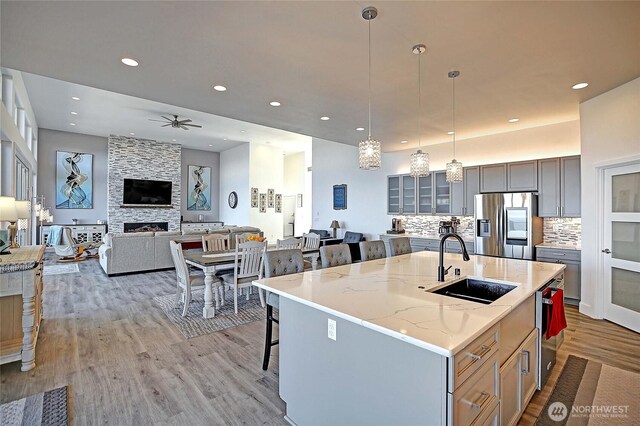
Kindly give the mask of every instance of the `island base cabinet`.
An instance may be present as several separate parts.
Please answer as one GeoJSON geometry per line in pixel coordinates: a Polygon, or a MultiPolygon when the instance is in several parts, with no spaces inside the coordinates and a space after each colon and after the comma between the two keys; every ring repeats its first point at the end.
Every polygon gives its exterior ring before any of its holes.
{"type": "Polygon", "coordinates": [[[522,344],[502,366],[500,369],[500,410],[501,424],[505,426],[516,425],[537,388],[537,374],[536,367],[538,363],[538,330],[534,329],[522,344]]]}
{"type": "Polygon", "coordinates": [[[279,376],[280,395],[287,405],[286,412],[287,420],[297,425],[318,424],[345,424],[354,425],[379,424],[412,425],[420,424],[437,425],[446,425],[447,399],[447,357],[436,353],[301,303],[280,297],[279,376]],[[329,337],[329,326],[335,331],[335,340],[329,337]]]}
{"type": "Polygon", "coordinates": [[[478,420],[481,420],[487,412],[492,412],[499,400],[499,358],[498,353],[494,353],[479,369],[451,394],[449,394],[451,411],[449,418],[450,424],[463,426],[481,424],[478,420]]]}

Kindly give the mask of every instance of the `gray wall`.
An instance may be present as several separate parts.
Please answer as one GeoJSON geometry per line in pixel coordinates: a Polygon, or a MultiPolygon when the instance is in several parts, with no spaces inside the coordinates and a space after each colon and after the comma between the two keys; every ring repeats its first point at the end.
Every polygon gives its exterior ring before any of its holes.
{"type": "Polygon", "coordinates": [[[180,230],[181,180],[181,146],[176,144],[160,143],[155,141],[130,137],[110,135],[108,142],[108,170],[107,183],[109,188],[108,197],[108,223],[110,232],[124,232],[124,223],[135,222],[168,222],[170,232],[180,230]],[[125,178],[172,181],[172,208],[122,208],[123,194],[123,184],[125,178]]]}
{"type": "Polygon", "coordinates": [[[220,154],[216,152],[205,151],[185,148],[183,148],[181,161],[182,165],[182,172],[181,177],[182,181],[183,195],[181,202],[181,212],[184,221],[196,221],[199,214],[203,214],[205,221],[215,221],[219,219],[219,203],[220,199],[219,195],[220,187],[220,154]],[[210,199],[211,207],[211,211],[187,211],[187,206],[188,194],[190,190],[187,185],[188,173],[188,165],[208,166],[211,167],[211,195],[210,199]]]}
{"type": "Polygon", "coordinates": [[[97,219],[107,220],[107,138],[40,128],[38,144],[38,195],[44,195],[48,206],[53,213],[55,223],[62,224],[70,224],[72,218],[77,218],[80,223],[96,223],[97,219]],[[55,209],[56,179],[56,151],[80,152],[93,154],[93,209],[55,209]]]}

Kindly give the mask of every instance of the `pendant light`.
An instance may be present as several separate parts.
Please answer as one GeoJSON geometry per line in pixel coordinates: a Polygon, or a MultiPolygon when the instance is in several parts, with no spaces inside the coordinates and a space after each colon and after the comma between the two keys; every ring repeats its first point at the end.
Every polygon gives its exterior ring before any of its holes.
{"type": "Polygon", "coordinates": [[[455,78],[460,75],[460,71],[452,71],[448,73],[448,77],[452,79],[452,83],[453,115],[453,158],[451,162],[446,164],[446,181],[450,183],[459,183],[463,181],[463,168],[462,163],[456,161],[455,156],[455,143],[456,139],[455,116],[455,78]]]}
{"type": "Polygon", "coordinates": [[[381,168],[381,147],[380,142],[372,138],[371,133],[371,22],[377,15],[377,9],[374,7],[368,7],[362,10],[362,17],[368,21],[369,29],[368,28],[369,47],[368,54],[369,60],[368,64],[369,76],[369,88],[368,117],[369,122],[368,133],[368,138],[359,143],[359,168],[365,170],[373,170],[381,168]]]}
{"type": "Polygon", "coordinates": [[[421,55],[426,52],[426,46],[423,44],[418,44],[413,47],[412,52],[418,56],[418,102],[418,134],[419,144],[417,152],[413,153],[410,158],[410,175],[414,177],[429,176],[429,153],[424,153],[421,149],[421,112],[422,114],[421,105],[421,55]]]}

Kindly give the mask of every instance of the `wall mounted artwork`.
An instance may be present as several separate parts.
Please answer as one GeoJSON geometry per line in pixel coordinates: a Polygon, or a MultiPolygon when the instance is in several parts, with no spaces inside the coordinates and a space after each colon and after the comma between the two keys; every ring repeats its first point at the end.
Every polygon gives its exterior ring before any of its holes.
{"type": "Polygon", "coordinates": [[[265,193],[261,193],[259,196],[259,212],[262,213],[266,213],[267,205],[267,194],[265,193]]]}
{"type": "Polygon", "coordinates": [[[275,194],[275,212],[278,213],[282,213],[282,194],[275,194]]]}
{"type": "Polygon", "coordinates": [[[347,209],[347,184],[343,184],[339,185],[333,185],[333,209],[338,210],[347,209]]]}
{"type": "Polygon", "coordinates": [[[56,174],[56,209],[89,209],[93,208],[93,193],[92,189],[93,165],[93,155],[84,153],[57,151],[56,174]]]}
{"type": "Polygon", "coordinates": [[[274,197],[275,193],[274,189],[268,189],[267,196],[267,204],[268,208],[274,208],[275,202],[274,197]]]}
{"type": "Polygon", "coordinates": [[[188,165],[188,177],[187,186],[188,190],[187,207],[187,211],[207,211],[211,210],[211,168],[206,166],[188,165]]]}
{"type": "Polygon", "coordinates": [[[251,187],[251,207],[254,208],[258,208],[259,204],[259,193],[258,188],[253,187],[252,189],[251,187]]]}

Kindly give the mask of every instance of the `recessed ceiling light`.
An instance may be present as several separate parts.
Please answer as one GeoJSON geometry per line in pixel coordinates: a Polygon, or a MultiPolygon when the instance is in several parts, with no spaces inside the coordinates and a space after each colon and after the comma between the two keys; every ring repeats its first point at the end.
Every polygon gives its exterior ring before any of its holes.
{"type": "Polygon", "coordinates": [[[514,123],[519,121],[521,119],[517,118],[512,118],[507,121],[510,123],[514,123]]]}
{"type": "Polygon", "coordinates": [[[572,89],[577,90],[582,89],[588,86],[588,83],[584,82],[579,82],[581,83],[574,84],[572,87],[572,89]]]}
{"type": "Polygon", "coordinates": [[[213,89],[217,91],[222,92],[226,91],[228,89],[224,86],[220,85],[216,85],[212,87],[214,88],[213,89]]]}
{"type": "Polygon", "coordinates": [[[131,67],[136,67],[138,66],[138,62],[136,60],[129,58],[122,58],[121,61],[124,64],[131,67]]]}
{"type": "Polygon", "coordinates": [[[133,132],[128,133],[133,136],[134,135],[136,134],[133,132]]]}
{"type": "Polygon", "coordinates": [[[270,104],[272,106],[277,107],[281,106],[281,103],[277,101],[271,101],[270,104]]]}
{"type": "Polygon", "coordinates": [[[330,117],[326,116],[324,116],[320,118],[321,120],[325,121],[330,120],[330,117]]]}
{"type": "Polygon", "coordinates": [[[207,146],[211,147],[214,145],[210,144],[207,146]]]}
{"type": "Polygon", "coordinates": [[[74,126],[76,126],[76,123],[71,122],[70,124],[69,122],[69,125],[74,126]]]}
{"type": "Polygon", "coordinates": [[[227,141],[227,138],[223,138],[224,141],[227,141]]]}
{"type": "Polygon", "coordinates": [[[77,101],[81,100],[80,99],[79,97],[73,96],[72,95],[71,99],[77,101]]]}
{"type": "Polygon", "coordinates": [[[70,114],[73,115],[78,115],[78,113],[74,111],[71,111],[70,114]]]}
{"type": "Polygon", "coordinates": [[[172,139],[173,142],[176,142],[176,139],[172,139]]]}
{"type": "Polygon", "coordinates": [[[453,131],[448,131],[447,133],[448,135],[452,135],[456,133],[453,131]]]}
{"type": "Polygon", "coordinates": [[[364,128],[363,127],[359,127],[354,130],[358,131],[364,131],[364,128]]]}
{"type": "Polygon", "coordinates": [[[244,133],[245,133],[245,130],[242,130],[239,132],[244,133]]]}
{"type": "Polygon", "coordinates": [[[399,143],[404,144],[408,143],[408,141],[407,140],[403,140],[399,143]]]}

